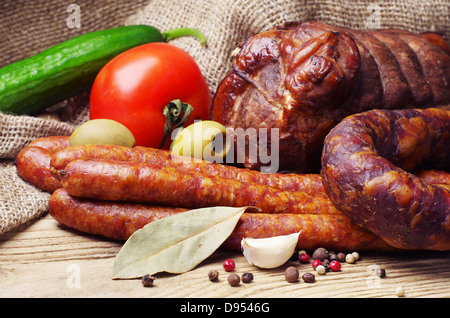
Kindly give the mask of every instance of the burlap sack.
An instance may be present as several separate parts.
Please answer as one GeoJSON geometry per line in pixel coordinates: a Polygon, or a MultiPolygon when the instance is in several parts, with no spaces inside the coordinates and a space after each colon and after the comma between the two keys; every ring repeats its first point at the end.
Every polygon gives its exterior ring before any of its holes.
{"type": "MultiPolygon", "coordinates": [[[[265,30],[289,20],[305,21],[313,20],[365,30],[381,28],[400,28],[415,32],[434,31],[443,33],[446,40],[450,41],[450,2],[446,0],[421,1],[417,0],[389,1],[357,1],[343,0],[338,2],[329,0],[315,1],[273,0],[223,0],[209,1],[205,0],[99,1],[31,1],[3,0],[0,5],[0,38],[2,42],[0,66],[30,55],[77,34],[99,29],[126,24],[150,24],[162,30],[180,27],[194,27],[200,29],[208,39],[207,47],[201,47],[195,38],[177,38],[170,43],[184,49],[196,59],[209,85],[212,95],[220,81],[230,69],[230,56],[234,46],[250,35],[265,30]],[[81,28],[70,29],[67,25],[67,6],[72,3],[80,5],[81,28]]],[[[0,185],[0,233],[7,231],[20,224],[28,222],[46,212],[49,195],[27,184],[17,177],[13,161],[19,150],[35,138],[41,136],[69,134],[75,127],[88,118],[88,103],[84,102],[66,121],[0,114],[0,185]]],[[[73,105],[72,100],[62,106],[73,105]]]]}

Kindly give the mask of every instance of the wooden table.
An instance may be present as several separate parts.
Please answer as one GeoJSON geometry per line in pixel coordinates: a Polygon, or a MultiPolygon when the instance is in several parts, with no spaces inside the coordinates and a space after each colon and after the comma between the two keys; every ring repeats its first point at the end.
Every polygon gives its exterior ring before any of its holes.
{"type": "Polygon", "coordinates": [[[113,298],[118,297],[175,298],[308,298],[330,297],[337,298],[367,298],[371,297],[396,298],[395,289],[402,285],[405,290],[405,298],[450,298],[450,252],[426,252],[376,253],[360,252],[361,258],[354,264],[343,264],[340,272],[329,272],[324,275],[316,275],[316,283],[288,283],[284,278],[284,269],[290,265],[298,266],[300,273],[313,272],[310,264],[302,264],[291,262],[277,269],[263,270],[250,266],[240,252],[218,250],[210,257],[190,272],[178,275],[164,273],[158,274],[153,287],[144,287],[139,279],[129,280],[111,280],[111,272],[115,257],[123,243],[84,234],[59,225],[49,214],[35,221],[0,236],[0,296],[17,298],[28,297],[54,298],[83,297],[113,298]],[[254,274],[254,281],[248,284],[241,283],[238,287],[231,287],[226,280],[227,274],[222,267],[222,261],[230,257],[236,261],[236,273],[250,272],[254,274]],[[220,273],[220,281],[213,283],[208,280],[207,273],[212,269],[218,269],[220,273]],[[377,267],[385,268],[387,274],[385,278],[379,278],[374,274],[377,267]]]}

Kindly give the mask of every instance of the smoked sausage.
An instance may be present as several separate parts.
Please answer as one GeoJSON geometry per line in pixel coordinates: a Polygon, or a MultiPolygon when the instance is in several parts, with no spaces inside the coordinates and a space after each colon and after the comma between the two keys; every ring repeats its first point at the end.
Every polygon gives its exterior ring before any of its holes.
{"type": "Polygon", "coordinates": [[[185,211],[186,209],[174,207],[153,206],[137,203],[104,201],[100,200],[79,198],[72,196],[63,188],[59,188],[51,194],[49,201],[49,214],[60,223],[77,230],[87,233],[101,236],[117,240],[126,240],[132,233],[141,228],[146,224],[161,218],[185,211]]]}
{"type": "Polygon", "coordinates": [[[323,247],[329,250],[352,252],[356,250],[377,251],[392,251],[396,250],[377,236],[370,232],[365,230],[353,222],[347,217],[343,215],[313,214],[274,214],[252,213],[244,213],[237,225],[232,235],[225,241],[224,246],[230,248],[238,250],[239,249],[242,238],[247,237],[261,238],[300,232],[297,249],[314,250],[319,247],[323,247]]]}
{"type": "Polygon", "coordinates": [[[69,141],[69,136],[49,136],[35,139],[19,153],[16,159],[16,164],[19,176],[44,191],[51,192],[55,189],[61,187],[59,171],[63,170],[66,164],[72,160],[81,158],[94,159],[108,159],[116,161],[143,162],[172,167],[186,171],[194,171],[214,176],[254,182],[284,190],[303,191],[309,194],[324,193],[320,174],[300,174],[289,173],[285,174],[279,173],[267,174],[247,169],[200,160],[172,155],[170,151],[137,146],[133,148],[113,145],[92,145],[70,146],[69,141]]]}
{"type": "Polygon", "coordinates": [[[70,146],[69,139],[70,136],[49,136],[45,137],[39,137],[33,140],[29,143],[27,147],[37,147],[45,149],[50,153],[52,154],[58,151],[68,147],[70,146]]]}
{"type": "MultiPolygon", "coordinates": [[[[249,213],[245,212],[242,216],[231,235],[223,244],[221,248],[233,250],[241,250],[240,243],[243,237],[260,238],[288,234],[301,231],[297,248],[312,250],[318,247],[324,247],[329,249],[346,251],[365,250],[389,251],[395,250],[378,237],[356,225],[343,215],[309,215],[249,213]]],[[[51,195],[49,203],[49,212],[56,221],[70,228],[86,233],[105,237],[116,240],[125,240],[137,230],[149,223],[174,214],[183,212],[188,209],[171,207],[155,206],[137,203],[114,202],[80,198],[72,196],[65,189],[60,188],[51,195]]]]}
{"type": "Polygon", "coordinates": [[[24,180],[44,191],[48,192],[52,192],[56,189],[61,187],[60,181],[54,177],[50,170],[50,163],[52,154],[69,146],[69,136],[51,136],[45,137],[37,138],[19,152],[15,160],[15,165],[17,170],[17,174],[24,180]]]}
{"type": "Polygon", "coordinates": [[[197,208],[211,206],[256,206],[266,213],[315,213],[340,214],[324,193],[312,195],[299,191],[285,191],[252,182],[246,182],[215,176],[208,176],[200,173],[189,171],[181,171],[175,168],[163,167],[146,163],[137,163],[120,161],[81,159],[77,159],[68,163],[63,171],[60,171],[62,186],[72,195],[85,198],[96,198],[106,200],[139,202],[187,208],[197,208]]]}
{"type": "Polygon", "coordinates": [[[418,169],[450,170],[450,110],[430,108],[429,109],[389,110],[373,110],[348,117],[330,131],[326,138],[322,158],[322,174],[324,189],[336,207],[356,223],[377,235],[394,247],[406,249],[450,250],[450,192],[448,186],[448,173],[430,172],[426,173],[432,181],[427,183],[427,178],[420,178],[423,172],[415,175],[407,171],[418,169]]]}
{"type": "Polygon", "coordinates": [[[445,187],[450,190],[450,173],[445,171],[431,170],[420,170],[413,173],[420,178],[425,182],[429,184],[440,185],[441,187],[445,187]]]}
{"type": "Polygon", "coordinates": [[[297,191],[302,191],[311,194],[324,193],[320,174],[314,174],[274,173],[270,174],[248,169],[212,162],[181,156],[174,155],[168,150],[150,148],[137,146],[132,148],[114,145],[82,145],[67,148],[57,152],[52,156],[51,165],[52,171],[56,178],[60,178],[58,171],[64,170],[67,163],[75,159],[85,158],[86,159],[105,159],[115,161],[137,162],[148,163],[161,166],[176,168],[183,171],[193,171],[207,175],[233,179],[237,180],[254,182],[284,190],[297,191]]]}
{"type": "Polygon", "coordinates": [[[222,80],[217,88],[212,107],[212,119],[221,123],[230,130],[269,130],[267,135],[256,134],[259,139],[240,143],[238,133],[232,135],[236,153],[244,153],[243,167],[259,170],[266,164],[262,161],[250,160],[249,150],[251,144],[269,142],[272,130],[279,131],[279,170],[301,173],[319,172],[323,142],[329,131],[344,118],[350,115],[374,109],[400,109],[442,106],[450,104],[450,53],[443,37],[438,34],[415,34],[401,30],[389,30],[363,31],[311,21],[302,22],[290,21],[251,36],[238,45],[235,50],[230,71],[222,80]]]}

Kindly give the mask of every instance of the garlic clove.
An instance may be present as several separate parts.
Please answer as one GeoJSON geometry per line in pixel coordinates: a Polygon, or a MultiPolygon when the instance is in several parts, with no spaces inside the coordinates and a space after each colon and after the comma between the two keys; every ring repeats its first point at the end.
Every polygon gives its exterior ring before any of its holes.
{"type": "Polygon", "coordinates": [[[243,238],[241,242],[241,247],[243,251],[243,254],[249,263],[258,267],[267,269],[279,267],[288,261],[293,254],[297,245],[300,232],[286,235],[264,238],[243,238]]]}

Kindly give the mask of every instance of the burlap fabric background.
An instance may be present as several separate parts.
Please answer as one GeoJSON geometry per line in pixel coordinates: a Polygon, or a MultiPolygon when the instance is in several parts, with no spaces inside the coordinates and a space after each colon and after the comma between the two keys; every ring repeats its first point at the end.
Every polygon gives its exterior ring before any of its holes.
{"type": "MultiPolygon", "coordinates": [[[[290,20],[304,21],[314,20],[366,30],[377,28],[400,28],[416,32],[433,31],[442,32],[448,42],[450,38],[450,0],[418,1],[358,1],[342,0],[338,2],[329,0],[317,1],[277,0],[219,0],[213,1],[201,0],[97,1],[91,0],[51,1],[1,0],[0,5],[0,39],[1,43],[0,66],[34,54],[50,46],[75,35],[95,30],[127,24],[150,24],[162,30],[179,27],[194,27],[200,29],[208,39],[207,48],[201,47],[194,38],[179,38],[170,43],[184,49],[195,58],[208,82],[212,94],[230,67],[230,56],[234,46],[250,35],[290,20]],[[66,22],[71,12],[66,11],[68,4],[80,5],[81,28],[69,28],[66,22]]],[[[71,113],[63,112],[62,120],[48,119],[26,116],[13,116],[0,113],[0,233],[8,231],[18,225],[32,220],[46,212],[49,195],[24,182],[17,176],[13,161],[18,152],[36,137],[71,134],[73,129],[88,118],[88,103],[82,99],[75,99],[81,106],[71,113]]],[[[67,108],[74,104],[72,100],[59,105],[67,108]]]]}

